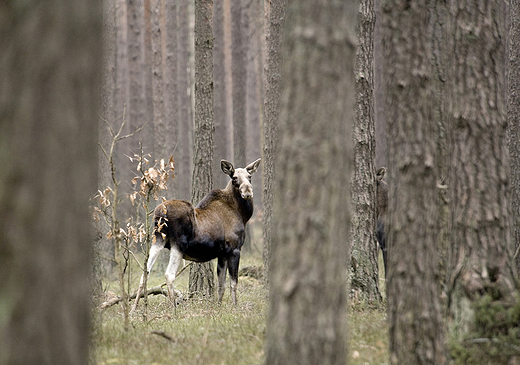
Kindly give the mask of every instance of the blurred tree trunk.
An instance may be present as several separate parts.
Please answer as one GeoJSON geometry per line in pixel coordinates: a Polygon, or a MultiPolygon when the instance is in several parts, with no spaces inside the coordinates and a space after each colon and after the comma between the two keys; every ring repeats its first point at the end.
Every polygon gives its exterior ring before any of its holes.
{"type": "MultiPolygon", "coordinates": [[[[144,40],[145,34],[144,7],[144,0],[127,0],[127,24],[128,28],[127,35],[127,50],[128,74],[124,76],[128,79],[129,95],[126,117],[127,121],[126,128],[129,133],[144,125],[148,116],[151,120],[151,115],[146,115],[145,74],[144,40]]],[[[118,156],[121,176],[123,182],[128,182],[135,176],[134,167],[126,156],[139,152],[139,139],[144,136],[140,134],[126,140],[121,143],[124,149],[122,153],[118,156]]],[[[122,190],[122,196],[129,191],[127,183],[121,184],[122,190]]]]}
{"type": "Polygon", "coordinates": [[[428,1],[411,5],[405,1],[397,0],[384,3],[382,10],[382,26],[383,54],[387,67],[384,75],[388,128],[388,143],[389,199],[387,232],[388,252],[387,292],[390,341],[390,364],[446,364],[444,330],[439,299],[437,241],[438,228],[437,179],[437,146],[434,137],[436,128],[435,115],[435,87],[431,62],[428,1]]]}
{"type": "Polygon", "coordinates": [[[0,243],[0,364],[88,364],[88,356],[91,294],[89,287],[92,234],[88,208],[90,196],[95,192],[97,181],[96,141],[99,115],[98,111],[102,60],[102,9],[100,1],[75,2],[65,1],[29,1],[21,3],[9,1],[0,3],[0,85],[0,243]]]}
{"type": "MultiPolygon", "coordinates": [[[[246,94],[247,98],[246,103],[246,162],[253,161],[261,157],[261,124],[263,100],[263,75],[262,52],[263,18],[263,2],[259,0],[252,0],[246,11],[248,15],[248,42],[249,46],[247,50],[246,76],[247,90],[246,94]]],[[[262,211],[262,191],[258,189],[254,197],[255,210],[258,212],[262,211]]],[[[253,186],[261,186],[262,180],[262,173],[257,173],[252,176],[252,182],[253,186]]],[[[254,219],[247,227],[251,229],[257,220],[254,219]]]]}
{"type": "Polygon", "coordinates": [[[278,131],[278,126],[280,91],[281,57],[282,37],[285,21],[286,0],[275,1],[269,0],[265,0],[265,24],[266,44],[265,79],[264,84],[265,90],[264,103],[263,138],[262,160],[263,168],[263,230],[264,250],[263,248],[264,278],[266,287],[269,287],[270,250],[272,237],[272,223],[273,191],[275,161],[278,131]]]}
{"type": "MultiPolygon", "coordinates": [[[[212,22],[213,0],[196,0],[195,5],[195,126],[194,159],[192,201],[195,205],[213,188],[212,173],[212,168],[214,149],[213,133],[214,135],[213,114],[213,37],[212,22]]],[[[195,263],[190,267],[189,288],[190,293],[202,293],[212,297],[214,290],[214,275],[211,261],[205,263],[195,263]]]]}
{"type": "Polygon", "coordinates": [[[178,64],[177,73],[178,103],[179,138],[175,156],[176,163],[176,183],[178,195],[177,198],[189,200],[191,196],[193,161],[193,125],[191,77],[191,71],[189,55],[191,50],[192,35],[190,31],[189,18],[190,20],[190,11],[188,1],[177,1],[178,36],[177,40],[178,48],[178,64]]]}
{"type": "Polygon", "coordinates": [[[367,302],[380,302],[382,298],[379,290],[378,245],[376,239],[376,207],[375,149],[374,100],[374,80],[373,71],[374,65],[373,48],[375,17],[373,0],[361,0],[359,4],[357,36],[358,40],[356,63],[356,88],[357,92],[356,109],[356,116],[353,127],[354,158],[354,169],[351,184],[351,191],[354,213],[350,234],[352,253],[350,273],[351,289],[355,291],[358,298],[367,302]]]}
{"type": "MultiPolygon", "coordinates": [[[[112,126],[117,117],[117,71],[116,67],[117,63],[117,28],[116,5],[113,0],[103,0],[103,68],[100,113],[101,117],[99,123],[99,144],[106,152],[109,148],[111,141],[109,126],[112,126]]],[[[100,220],[96,225],[96,236],[93,248],[94,252],[93,257],[93,294],[96,299],[100,299],[102,292],[101,282],[103,274],[111,270],[112,262],[103,258],[114,257],[112,242],[106,239],[105,235],[110,228],[104,220],[100,220]]],[[[111,184],[111,175],[109,166],[106,157],[100,148],[98,148],[98,189],[102,191],[111,184]]]]}
{"type": "Polygon", "coordinates": [[[375,15],[377,20],[374,29],[374,113],[376,140],[376,168],[384,167],[387,166],[387,140],[386,136],[387,132],[386,124],[384,92],[383,77],[383,73],[385,65],[385,61],[382,53],[381,30],[381,4],[381,0],[374,0],[374,7],[375,15]]]}
{"type": "MultiPolygon", "coordinates": [[[[449,34],[453,35],[448,81],[449,103],[447,111],[451,129],[451,165],[450,198],[452,236],[451,245],[451,270],[448,284],[449,326],[451,338],[462,346],[473,346],[462,340],[470,336],[492,337],[492,332],[483,334],[476,308],[482,305],[501,306],[503,316],[513,304],[514,280],[513,246],[510,233],[509,216],[509,158],[506,140],[505,79],[505,2],[484,1],[476,3],[467,1],[449,1],[450,17],[449,34]]],[[[503,347],[491,342],[487,345],[473,345],[474,349],[497,347],[492,352],[503,353],[503,347]]],[[[505,323],[498,328],[508,328],[511,324],[505,323]]]]}
{"type": "Polygon", "coordinates": [[[346,313],[347,309],[346,272],[350,254],[347,242],[350,221],[349,188],[352,150],[351,145],[352,138],[350,130],[354,117],[355,91],[354,68],[356,45],[356,25],[357,1],[308,0],[291,3],[287,9],[287,25],[283,52],[282,89],[284,96],[280,116],[280,143],[278,151],[274,193],[273,232],[270,273],[270,304],[266,342],[266,364],[346,364],[346,313]]]}
{"type": "MultiPolygon", "coordinates": [[[[179,135],[179,128],[180,122],[178,118],[178,96],[179,90],[176,78],[177,74],[178,60],[177,33],[178,35],[177,5],[173,2],[165,0],[161,0],[161,38],[162,60],[162,68],[164,88],[164,108],[165,128],[163,133],[165,133],[165,145],[163,150],[158,157],[166,159],[175,154],[178,148],[179,140],[186,137],[179,135]]],[[[167,199],[177,198],[178,194],[176,190],[175,178],[168,181],[168,190],[165,194],[167,199]]]]}
{"type": "Polygon", "coordinates": [[[246,93],[247,73],[246,66],[248,43],[248,38],[247,36],[248,28],[244,18],[246,0],[236,0],[231,2],[232,62],[232,97],[233,107],[232,111],[233,127],[234,165],[243,167],[246,163],[246,93]]]}
{"type": "Polygon", "coordinates": [[[520,213],[520,180],[520,128],[518,120],[520,115],[520,0],[512,0],[510,3],[510,22],[509,39],[508,90],[508,109],[509,149],[511,169],[511,200],[512,212],[517,212],[512,214],[512,232],[513,242],[515,249],[515,259],[517,270],[517,275],[520,271],[520,254],[518,254],[520,247],[520,213]]]}
{"type": "Polygon", "coordinates": [[[231,116],[227,106],[226,98],[228,86],[226,82],[226,49],[230,41],[225,35],[225,26],[227,18],[225,13],[224,0],[214,0],[214,20],[213,24],[214,38],[214,113],[215,135],[215,158],[213,164],[214,185],[218,188],[224,188],[229,178],[221,172],[221,167],[220,163],[221,159],[232,160],[232,147],[231,142],[228,137],[229,133],[231,116]]]}

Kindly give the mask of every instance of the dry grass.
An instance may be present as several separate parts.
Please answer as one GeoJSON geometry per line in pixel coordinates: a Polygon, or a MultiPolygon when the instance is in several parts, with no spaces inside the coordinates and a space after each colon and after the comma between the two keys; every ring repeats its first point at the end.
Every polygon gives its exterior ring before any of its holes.
{"type": "MultiPolygon", "coordinates": [[[[217,304],[215,299],[193,298],[172,309],[164,296],[149,297],[148,312],[148,321],[143,321],[144,301],[140,302],[138,310],[131,315],[131,328],[126,334],[123,329],[123,318],[120,305],[113,306],[101,314],[95,312],[99,319],[98,324],[93,332],[93,343],[91,355],[91,363],[103,364],[262,364],[264,360],[264,340],[266,325],[266,315],[268,304],[262,281],[248,276],[240,276],[238,288],[238,307],[232,306],[228,286],[222,305],[217,304]],[[156,333],[163,333],[168,339],[156,333]]],[[[362,308],[353,305],[349,315],[349,364],[387,364],[387,335],[386,312],[380,308],[362,308]]],[[[260,254],[243,254],[241,267],[262,265],[260,254]]],[[[187,291],[188,269],[178,279],[175,287],[184,293],[187,291]]],[[[164,280],[162,272],[155,270],[151,276],[149,286],[160,285],[164,280]]],[[[133,290],[137,287],[138,274],[136,269],[135,274],[133,290]]],[[[117,283],[113,282],[108,288],[118,288],[117,283]]]]}

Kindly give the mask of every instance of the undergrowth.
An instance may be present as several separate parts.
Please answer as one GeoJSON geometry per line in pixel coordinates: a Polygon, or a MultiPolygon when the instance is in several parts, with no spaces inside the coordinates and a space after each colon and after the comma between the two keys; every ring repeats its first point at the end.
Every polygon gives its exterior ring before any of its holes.
{"type": "MultiPolygon", "coordinates": [[[[120,305],[111,306],[101,313],[97,309],[93,311],[97,319],[92,338],[91,364],[116,364],[264,364],[264,342],[268,304],[262,278],[240,275],[238,286],[238,303],[236,307],[232,305],[228,282],[223,302],[220,306],[214,298],[205,298],[197,297],[183,300],[176,308],[172,308],[165,296],[150,296],[148,300],[147,321],[143,321],[143,300],[135,312],[130,314],[130,329],[125,333],[123,323],[123,312],[120,305]]],[[[372,364],[387,364],[387,333],[385,309],[365,306],[351,305],[348,316],[349,350],[349,364],[359,365],[372,364]]],[[[242,255],[241,268],[257,268],[262,266],[262,261],[258,253],[242,255]]],[[[188,274],[189,270],[185,270],[176,280],[176,288],[183,293],[188,292],[188,274]]],[[[149,286],[157,286],[164,282],[163,272],[154,269],[150,277],[149,286]]],[[[140,271],[136,270],[132,278],[133,288],[137,289],[140,271]]],[[[119,288],[116,282],[105,282],[108,291],[119,288]]]]}

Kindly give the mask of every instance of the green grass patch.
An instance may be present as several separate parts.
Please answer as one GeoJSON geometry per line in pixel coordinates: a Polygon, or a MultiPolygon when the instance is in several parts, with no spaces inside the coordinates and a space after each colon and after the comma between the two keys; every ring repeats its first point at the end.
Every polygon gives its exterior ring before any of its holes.
{"type": "MultiPolygon", "coordinates": [[[[218,304],[216,298],[207,299],[198,297],[185,300],[175,308],[171,307],[166,297],[161,295],[148,297],[147,321],[143,321],[144,301],[140,302],[137,310],[131,314],[129,332],[123,330],[123,314],[120,304],[110,307],[100,314],[98,310],[93,311],[98,320],[93,332],[91,359],[91,363],[106,364],[264,364],[264,344],[268,303],[262,279],[249,276],[240,276],[238,286],[238,303],[236,307],[232,305],[228,283],[222,305],[218,304]]],[[[387,334],[386,313],[384,309],[367,307],[362,308],[353,306],[349,311],[348,327],[349,337],[349,364],[387,364],[387,334]]],[[[244,254],[240,267],[262,267],[262,262],[259,252],[252,254],[244,254]]],[[[176,283],[176,288],[183,293],[187,293],[188,283],[188,269],[181,274],[176,283]]],[[[159,285],[164,282],[163,272],[154,270],[149,281],[149,287],[159,285]]],[[[140,275],[138,268],[133,268],[131,291],[136,291],[140,275]]],[[[111,291],[118,287],[117,282],[104,283],[111,291]]]]}

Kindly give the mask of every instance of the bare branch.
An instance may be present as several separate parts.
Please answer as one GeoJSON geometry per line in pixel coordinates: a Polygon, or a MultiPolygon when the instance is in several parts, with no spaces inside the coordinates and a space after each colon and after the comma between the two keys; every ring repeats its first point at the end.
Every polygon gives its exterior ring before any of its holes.
{"type": "Polygon", "coordinates": [[[176,343],[176,340],[169,334],[163,331],[160,331],[154,330],[150,332],[152,333],[150,334],[154,334],[162,337],[174,343],[176,343]]]}

